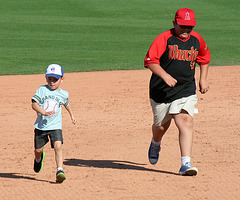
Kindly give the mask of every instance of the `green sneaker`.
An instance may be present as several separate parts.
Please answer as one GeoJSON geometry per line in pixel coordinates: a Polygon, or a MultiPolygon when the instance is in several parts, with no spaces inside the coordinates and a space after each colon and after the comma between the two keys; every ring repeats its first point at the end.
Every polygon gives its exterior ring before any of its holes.
{"type": "Polygon", "coordinates": [[[60,171],[57,171],[56,176],[56,183],[62,183],[66,178],[66,176],[62,170],[58,170],[60,171]]]}
{"type": "Polygon", "coordinates": [[[35,161],[37,160],[35,158],[34,161],[34,171],[38,173],[39,172],[40,172],[43,166],[43,161],[45,157],[45,152],[42,152],[41,157],[41,161],[39,163],[35,161]]]}

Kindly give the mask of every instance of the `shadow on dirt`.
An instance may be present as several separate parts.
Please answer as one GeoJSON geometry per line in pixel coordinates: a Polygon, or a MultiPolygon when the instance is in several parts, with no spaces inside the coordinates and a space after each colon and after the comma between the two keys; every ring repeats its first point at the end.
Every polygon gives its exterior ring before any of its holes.
{"type": "Polygon", "coordinates": [[[54,184],[55,182],[44,180],[37,179],[28,175],[24,175],[19,173],[0,173],[0,178],[4,178],[15,179],[21,179],[30,180],[43,182],[50,183],[54,184]]]}
{"type": "Polygon", "coordinates": [[[91,160],[73,159],[66,159],[64,162],[65,165],[75,166],[84,167],[106,168],[114,169],[127,170],[133,170],[146,171],[162,173],[175,175],[179,175],[179,174],[172,172],[164,171],[160,170],[150,169],[143,166],[147,164],[143,164],[126,161],[112,160],[91,160]]]}

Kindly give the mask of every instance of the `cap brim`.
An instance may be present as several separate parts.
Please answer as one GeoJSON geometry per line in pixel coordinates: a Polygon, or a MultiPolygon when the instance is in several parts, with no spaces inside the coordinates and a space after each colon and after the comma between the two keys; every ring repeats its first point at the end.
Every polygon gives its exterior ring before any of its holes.
{"type": "Polygon", "coordinates": [[[53,77],[58,79],[62,77],[61,75],[51,74],[46,74],[45,78],[46,77],[53,77]]]}
{"type": "Polygon", "coordinates": [[[178,22],[176,23],[182,26],[196,26],[197,25],[196,21],[192,21],[182,20],[175,20],[178,22]]]}

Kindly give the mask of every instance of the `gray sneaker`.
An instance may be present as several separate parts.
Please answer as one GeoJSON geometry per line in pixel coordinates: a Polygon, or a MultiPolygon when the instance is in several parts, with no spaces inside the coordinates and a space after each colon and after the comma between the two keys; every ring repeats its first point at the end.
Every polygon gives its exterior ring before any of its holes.
{"type": "Polygon", "coordinates": [[[189,162],[188,161],[185,165],[181,166],[180,171],[179,169],[179,174],[182,175],[189,176],[193,176],[197,175],[198,171],[199,170],[195,167],[192,167],[192,164],[189,162]]]}
{"type": "Polygon", "coordinates": [[[148,154],[149,162],[154,165],[155,164],[158,162],[159,157],[159,153],[161,149],[160,145],[157,145],[152,142],[151,143],[151,144],[149,148],[148,154]]]}

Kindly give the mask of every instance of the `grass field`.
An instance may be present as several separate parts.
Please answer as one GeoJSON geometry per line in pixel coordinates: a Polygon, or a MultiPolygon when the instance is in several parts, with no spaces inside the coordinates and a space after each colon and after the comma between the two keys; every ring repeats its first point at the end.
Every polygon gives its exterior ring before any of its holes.
{"type": "Polygon", "coordinates": [[[122,0],[118,1],[112,0],[23,0],[0,0],[0,7],[1,26],[0,33],[1,37],[0,54],[0,75],[17,74],[35,74],[44,73],[47,66],[52,63],[58,63],[62,65],[66,72],[70,72],[102,70],[143,69],[143,60],[148,49],[153,40],[157,35],[166,30],[172,28],[172,20],[177,9],[184,7],[189,7],[195,11],[198,25],[195,28],[204,38],[210,48],[212,55],[211,65],[236,65],[240,63],[239,48],[239,20],[235,17],[239,16],[239,0],[202,0],[184,1],[170,0],[122,0]]]}

